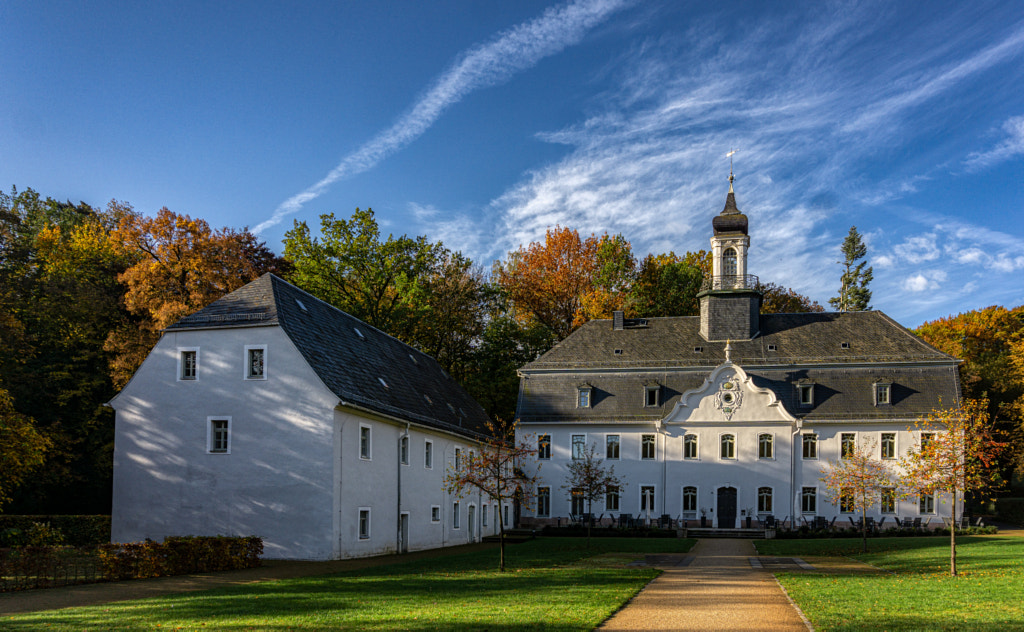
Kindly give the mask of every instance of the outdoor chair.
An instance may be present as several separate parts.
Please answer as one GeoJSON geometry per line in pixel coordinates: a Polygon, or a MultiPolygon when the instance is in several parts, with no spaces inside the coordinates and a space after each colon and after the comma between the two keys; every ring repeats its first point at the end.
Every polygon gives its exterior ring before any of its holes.
{"type": "Polygon", "coordinates": [[[672,517],[668,514],[661,514],[659,521],[659,528],[671,528],[672,524],[672,517]]]}
{"type": "Polygon", "coordinates": [[[767,515],[764,519],[764,528],[775,528],[775,519],[773,515],[767,515]]]}
{"type": "Polygon", "coordinates": [[[627,528],[632,526],[632,514],[626,513],[619,513],[619,519],[618,526],[621,528],[627,528]]]}

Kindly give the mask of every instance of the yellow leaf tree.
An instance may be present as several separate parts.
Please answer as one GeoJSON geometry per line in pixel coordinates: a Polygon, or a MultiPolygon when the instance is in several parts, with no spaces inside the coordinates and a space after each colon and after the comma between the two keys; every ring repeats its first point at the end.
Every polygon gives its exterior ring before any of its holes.
{"type": "Polygon", "coordinates": [[[884,494],[895,493],[896,477],[885,463],[874,458],[875,444],[869,440],[859,444],[855,443],[840,459],[829,461],[820,480],[824,483],[830,501],[840,506],[841,511],[858,510],[861,516],[862,550],[867,552],[867,525],[866,514],[868,508],[881,501],[884,494]]]}

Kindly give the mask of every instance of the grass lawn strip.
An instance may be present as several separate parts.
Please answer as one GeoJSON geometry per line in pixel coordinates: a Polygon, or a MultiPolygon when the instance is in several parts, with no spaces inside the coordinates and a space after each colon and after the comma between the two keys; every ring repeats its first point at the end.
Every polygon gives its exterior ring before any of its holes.
{"type": "Polygon", "coordinates": [[[363,630],[411,629],[589,630],[604,620],[659,573],[655,569],[625,567],[630,562],[649,553],[684,553],[692,547],[694,540],[593,539],[589,550],[583,540],[551,537],[509,547],[509,572],[497,572],[497,551],[486,551],[377,567],[333,575],[293,579],[89,607],[15,615],[0,621],[0,628],[12,630],[204,630],[358,629],[363,630]]]}
{"type": "Polygon", "coordinates": [[[761,555],[803,557],[815,565],[818,557],[846,556],[878,567],[893,574],[864,572],[853,574],[779,573],[778,580],[819,631],[878,630],[1024,630],[1024,539],[993,536],[963,537],[958,548],[960,578],[948,576],[949,553],[948,540],[937,538],[880,538],[869,541],[869,554],[860,554],[860,541],[836,540],[780,540],[757,542],[761,555]]]}

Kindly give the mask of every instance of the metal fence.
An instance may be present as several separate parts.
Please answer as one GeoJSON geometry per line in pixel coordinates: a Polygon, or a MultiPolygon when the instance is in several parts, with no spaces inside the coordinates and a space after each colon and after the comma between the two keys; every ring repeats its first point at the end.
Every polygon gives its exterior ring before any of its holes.
{"type": "Polygon", "coordinates": [[[0,549],[0,592],[7,592],[30,589],[47,588],[103,581],[104,578],[96,547],[20,547],[0,549]]]}

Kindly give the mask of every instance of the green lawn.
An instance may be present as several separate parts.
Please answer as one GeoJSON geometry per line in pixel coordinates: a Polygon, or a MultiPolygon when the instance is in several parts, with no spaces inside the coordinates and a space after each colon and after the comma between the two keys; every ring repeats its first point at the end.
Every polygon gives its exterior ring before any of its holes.
{"type": "Polygon", "coordinates": [[[335,575],[286,580],[90,607],[17,615],[0,621],[3,630],[286,630],[290,629],[415,630],[591,630],[658,574],[654,569],[624,567],[643,553],[685,552],[693,546],[694,540],[660,539],[592,539],[589,550],[584,539],[544,538],[508,547],[509,572],[497,572],[497,550],[390,565],[335,575]]]}
{"type": "Polygon", "coordinates": [[[779,580],[819,631],[878,630],[1024,630],[1024,539],[992,536],[958,538],[958,578],[949,577],[949,539],[941,537],[913,538],[874,538],[869,540],[869,554],[860,554],[861,540],[775,540],[757,542],[758,551],[764,555],[810,557],[824,555],[846,555],[892,572],[843,576],[789,573],[779,575],[779,580]]]}

